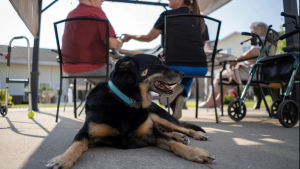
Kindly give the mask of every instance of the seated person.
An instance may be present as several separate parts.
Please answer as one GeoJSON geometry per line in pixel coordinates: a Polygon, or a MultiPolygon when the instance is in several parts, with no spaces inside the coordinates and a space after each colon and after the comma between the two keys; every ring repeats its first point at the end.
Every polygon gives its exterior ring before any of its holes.
{"type": "MultiPolygon", "coordinates": [[[[170,0],[169,7],[173,10],[169,10],[162,13],[156,22],[154,26],[150,32],[146,35],[132,35],[124,34],[123,42],[127,42],[132,39],[149,42],[156,38],[160,34],[162,34],[162,47],[164,44],[164,32],[165,16],[170,15],[191,13],[196,14],[200,14],[200,9],[199,9],[197,1],[195,0],[191,3],[191,0],[170,0]]],[[[199,41],[201,41],[200,47],[201,45],[201,54],[200,61],[197,66],[185,65],[174,65],[170,64],[169,67],[179,70],[185,73],[185,75],[205,75],[207,72],[207,66],[206,57],[205,53],[203,49],[207,39],[209,40],[208,36],[208,32],[203,19],[201,17],[200,22],[195,22],[200,26],[200,30],[203,38],[199,41]]],[[[183,78],[180,84],[177,85],[174,89],[174,94],[169,97],[170,105],[173,112],[173,116],[177,119],[181,118],[182,114],[182,110],[184,102],[188,95],[191,85],[193,81],[193,78],[183,78]]],[[[160,97],[160,104],[167,105],[166,97],[160,97]]],[[[181,50],[180,53],[183,53],[183,58],[186,52],[181,50]]]]}
{"type": "MultiPolygon", "coordinates": [[[[121,40],[116,38],[115,32],[112,26],[109,24],[109,44],[106,44],[106,25],[99,21],[88,21],[87,20],[80,22],[75,21],[65,22],[65,28],[64,33],[62,41],[62,48],[61,50],[64,64],[62,65],[62,69],[67,75],[72,76],[106,76],[106,45],[109,45],[109,48],[121,49],[122,44],[121,40]],[[79,60],[87,63],[79,64],[68,64],[68,62],[78,62],[79,60]]],[[[68,14],[67,18],[79,17],[80,16],[92,17],[96,18],[107,19],[106,15],[101,8],[102,2],[105,0],[79,0],[79,5],[73,10],[68,14]]],[[[106,79],[94,78],[86,78],[89,82],[95,85],[100,82],[106,79]]],[[[115,62],[109,57],[109,73],[114,70],[115,62]]]]}
{"type": "MultiPolygon", "coordinates": [[[[225,79],[229,79],[230,82],[232,79],[239,84],[243,81],[247,81],[250,77],[249,73],[250,69],[255,65],[256,59],[255,57],[259,56],[261,47],[258,42],[257,46],[252,46],[249,50],[244,53],[238,58],[236,60],[238,62],[233,62],[230,65],[230,69],[226,70],[222,72],[222,78],[225,79]],[[245,61],[238,63],[239,60],[243,60],[246,59],[251,59],[246,61],[245,61]],[[239,73],[239,76],[234,76],[235,73],[239,73]],[[253,59],[250,58],[255,58],[253,59]]],[[[258,34],[263,42],[264,42],[266,34],[268,29],[268,25],[262,22],[253,22],[251,26],[251,32],[254,33],[258,34]]],[[[221,107],[220,88],[220,74],[218,73],[215,78],[214,83],[213,82],[216,99],[216,103],[217,107],[221,107]]],[[[212,92],[211,92],[206,102],[201,103],[199,107],[202,108],[210,108],[214,107],[214,103],[213,99],[212,92]]],[[[224,90],[224,94],[227,90],[227,85],[223,85],[224,90]]],[[[256,75],[254,75],[253,80],[256,80],[256,75]]]]}

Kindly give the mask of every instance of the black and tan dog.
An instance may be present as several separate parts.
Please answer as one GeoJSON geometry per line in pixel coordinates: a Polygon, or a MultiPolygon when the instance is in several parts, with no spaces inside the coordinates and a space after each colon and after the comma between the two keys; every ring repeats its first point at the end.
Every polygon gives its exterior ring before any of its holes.
{"type": "Polygon", "coordinates": [[[180,123],[165,111],[150,100],[150,90],[163,95],[170,95],[174,92],[171,86],[177,84],[185,75],[181,72],[166,66],[156,57],[142,54],[131,57],[125,57],[117,62],[114,70],[111,74],[111,81],[100,83],[92,90],[87,97],[86,104],[86,119],[83,126],[74,138],[74,142],[65,153],[50,160],[46,166],[52,168],[70,168],[85,151],[87,151],[89,146],[94,145],[110,145],[121,149],[138,148],[148,146],[156,146],[162,149],[170,151],[188,160],[203,163],[212,163],[215,158],[203,149],[185,146],[189,141],[187,135],[199,140],[207,140],[208,137],[202,128],[186,123],[180,123]],[[126,104],[123,97],[131,98],[131,103],[126,104]]]}

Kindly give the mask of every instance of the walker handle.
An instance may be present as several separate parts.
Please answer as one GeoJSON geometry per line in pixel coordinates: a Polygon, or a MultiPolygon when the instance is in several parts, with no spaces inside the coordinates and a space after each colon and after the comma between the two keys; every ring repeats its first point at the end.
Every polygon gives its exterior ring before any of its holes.
{"type": "Polygon", "coordinates": [[[246,32],[242,32],[241,34],[243,35],[252,36],[252,33],[246,32]]]}
{"type": "Polygon", "coordinates": [[[282,12],[281,11],[281,16],[289,17],[292,18],[296,19],[296,16],[298,16],[292,13],[282,12]]]}
{"type": "Polygon", "coordinates": [[[14,39],[21,39],[26,37],[23,36],[18,36],[16,37],[12,38],[14,39]]]}
{"type": "Polygon", "coordinates": [[[4,53],[0,52],[0,55],[3,56],[7,56],[7,53],[4,53]]]}
{"type": "Polygon", "coordinates": [[[299,33],[299,29],[295,29],[295,30],[289,32],[279,37],[280,40],[282,40],[286,38],[294,35],[298,33],[299,33]]]}

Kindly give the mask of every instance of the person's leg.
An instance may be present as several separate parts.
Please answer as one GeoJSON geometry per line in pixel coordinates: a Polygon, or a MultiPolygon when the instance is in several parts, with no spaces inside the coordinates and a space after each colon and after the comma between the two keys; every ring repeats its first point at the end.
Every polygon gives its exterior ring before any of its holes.
{"type": "Polygon", "coordinates": [[[184,89],[183,92],[180,94],[184,97],[187,97],[191,86],[193,81],[193,78],[183,78],[181,82],[180,81],[181,86],[182,84],[184,89]]]}
{"type": "MultiPolygon", "coordinates": [[[[185,100],[188,95],[191,85],[193,81],[193,78],[183,78],[181,82],[180,81],[180,85],[182,85],[184,89],[182,93],[178,94],[178,96],[176,96],[174,100],[170,105],[173,111],[173,116],[177,119],[181,118],[182,114],[182,108],[185,100]]],[[[185,73],[185,75],[197,75],[204,76],[207,72],[207,67],[195,67],[177,66],[169,66],[175,69],[179,70],[185,73]]]]}
{"type": "MultiPolygon", "coordinates": [[[[90,76],[105,76],[106,74],[107,69],[107,65],[104,65],[104,66],[91,72],[90,71],[90,76]]],[[[87,78],[88,81],[94,85],[96,85],[100,82],[103,82],[107,80],[104,78],[87,78]]],[[[110,75],[110,74],[115,68],[115,62],[111,59],[113,58],[109,58],[109,71],[108,75],[110,75]]]]}
{"type": "MultiPolygon", "coordinates": [[[[106,65],[103,66],[95,70],[86,72],[74,73],[65,73],[66,75],[71,76],[105,76],[106,74],[106,65]]],[[[87,79],[91,84],[96,85],[100,82],[106,81],[106,79],[104,78],[87,78],[87,79]]],[[[115,66],[115,62],[110,58],[109,59],[109,74],[114,70],[115,66]]]]}
{"type": "MultiPolygon", "coordinates": [[[[218,107],[221,105],[220,87],[220,74],[218,73],[215,77],[214,81],[213,82],[214,88],[216,99],[216,103],[218,107]]],[[[203,108],[208,107],[214,107],[214,103],[213,96],[212,92],[211,92],[208,97],[208,98],[205,103],[204,101],[199,107],[203,108]]],[[[222,78],[227,79],[229,78],[229,76],[226,70],[222,72],[222,78]]],[[[227,85],[223,85],[223,90],[225,94],[228,89],[227,85]]]]}

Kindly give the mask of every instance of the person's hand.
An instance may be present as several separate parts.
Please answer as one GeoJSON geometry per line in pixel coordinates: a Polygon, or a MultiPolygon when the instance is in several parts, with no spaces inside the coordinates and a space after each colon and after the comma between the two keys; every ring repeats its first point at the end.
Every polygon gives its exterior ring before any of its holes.
{"type": "Polygon", "coordinates": [[[120,37],[124,37],[121,39],[123,43],[125,42],[129,42],[127,41],[131,40],[131,36],[127,34],[124,34],[120,37]]]}
{"type": "Polygon", "coordinates": [[[234,69],[237,64],[237,62],[231,62],[230,65],[230,69],[234,69]]]}
{"type": "Polygon", "coordinates": [[[120,50],[123,44],[123,42],[121,38],[119,37],[118,36],[117,41],[118,41],[117,50],[120,50]]]}

